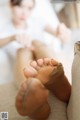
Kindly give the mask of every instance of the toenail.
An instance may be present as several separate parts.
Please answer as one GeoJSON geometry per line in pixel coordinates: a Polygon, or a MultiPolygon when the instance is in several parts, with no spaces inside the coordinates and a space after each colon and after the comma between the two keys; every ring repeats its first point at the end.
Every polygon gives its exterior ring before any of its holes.
{"type": "Polygon", "coordinates": [[[58,69],[61,68],[63,69],[63,67],[61,63],[60,64],[59,62],[57,67],[58,69]]]}
{"type": "Polygon", "coordinates": [[[50,60],[50,65],[54,66],[58,65],[58,62],[53,59],[50,60]]]}
{"type": "Polygon", "coordinates": [[[50,60],[50,65],[54,66],[53,65],[53,59],[50,60]]]}

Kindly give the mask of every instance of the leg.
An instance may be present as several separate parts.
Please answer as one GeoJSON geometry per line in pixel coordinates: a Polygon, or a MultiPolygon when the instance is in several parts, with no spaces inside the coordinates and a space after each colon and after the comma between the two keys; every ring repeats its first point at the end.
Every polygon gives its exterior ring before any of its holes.
{"type": "MultiPolygon", "coordinates": [[[[45,59],[41,59],[36,62],[36,61],[31,62],[31,64],[30,68],[29,68],[24,71],[26,76],[30,75],[29,74],[29,73],[33,73],[34,72],[35,79],[36,78],[40,79],[43,84],[44,84],[46,88],[50,90],[52,93],[56,95],[56,97],[57,97],[61,100],[65,102],[68,102],[70,97],[71,91],[71,86],[68,81],[64,73],[63,67],[62,67],[61,63],[59,63],[53,60],[46,58],[45,59]]],[[[33,77],[33,74],[32,75],[33,77]]]]}
{"type": "Polygon", "coordinates": [[[18,50],[17,53],[16,61],[15,70],[16,83],[18,87],[19,87],[22,81],[25,80],[24,74],[23,73],[23,69],[29,65],[30,60],[33,60],[33,55],[31,51],[25,48],[24,49],[22,48],[18,50]]]}
{"type": "MultiPolygon", "coordinates": [[[[48,91],[45,89],[44,89],[42,85],[38,85],[38,83],[30,81],[29,83],[28,80],[26,81],[24,81],[21,86],[18,95],[17,93],[16,102],[16,107],[19,113],[24,116],[27,115],[32,118],[36,118],[35,119],[39,118],[38,120],[43,118],[43,119],[48,117],[50,112],[50,108],[48,102],[47,103],[48,91]],[[27,96],[26,94],[27,91],[27,96]],[[39,99],[38,97],[39,95],[39,99]],[[36,84],[33,84],[34,83],[36,84]]],[[[17,75],[16,77],[21,80],[17,83],[20,85],[22,80],[26,80],[25,79],[23,71],[24,68],[29,65],[29,62],[33,57],[31,52],[26,50],[27,49],[20,49],[18,52],[17,59],[17,63],[16,67],[17,67],[16,71],[17,75]]],[[[29,77],[31,77],[30,75],[29,77]]]]}
{"type": "Polygon", "coordinates": [[[47,101],[48,95],[48,90],[44,87],[40,81],[41,80],[31,78],[29,79],[28,80],[23,82],[17,95],[16,100],[16,105],[17,111],[18,111],[20,115],[24,116],[28,116],[33,119],[38,120],[46,120],[48,117],[50,113],[50,109],[49,105],[47,101]]]}
{"type": "Polygon", "coordinates": [[[54,56],[53,50],[52,50],[45,44],[39,41],[33,41],[33,45],[35,49],[34,54],[36,58],[37,59],[39,59],[42,58],[40,59],[45,58],[53,58],[54,56]]]}

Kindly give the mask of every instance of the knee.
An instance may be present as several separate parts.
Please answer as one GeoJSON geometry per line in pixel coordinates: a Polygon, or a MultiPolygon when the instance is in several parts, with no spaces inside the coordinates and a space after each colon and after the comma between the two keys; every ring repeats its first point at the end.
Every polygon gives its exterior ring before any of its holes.
{"type": "Polygon", "coordinates": [[[36,47],[46,47],[47,45],[40,41],[35,40],[35,41],[32,42],[33,46],[36,47]]]}
{"type": "Polygon", "coordinates": [[[20,51],[20,53],[28,50],[25,48],[20,48],[16,51],[19,53],[20,51]]]}
{"type": "Polygon", "coordinates": [[[17,50],[17,54],[21,54],[19,55],[23,54],[27,54],[32,52],[26,48],[21,48],[17,50]]]}

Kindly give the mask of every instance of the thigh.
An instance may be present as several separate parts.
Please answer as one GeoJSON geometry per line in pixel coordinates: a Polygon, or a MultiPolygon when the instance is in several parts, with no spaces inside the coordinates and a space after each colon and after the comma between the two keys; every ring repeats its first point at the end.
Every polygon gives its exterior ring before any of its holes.
{"type": "Polygon", "coordinates": [[[52,49],[48,46],[42,42],[40,41],[33,41],[33,45],[35,49],[34,52],[34,56],[35,54],[36,59],[45,58],[49,57],[47,58],[53,58],[54,57],[54,53],[52,49]]]}

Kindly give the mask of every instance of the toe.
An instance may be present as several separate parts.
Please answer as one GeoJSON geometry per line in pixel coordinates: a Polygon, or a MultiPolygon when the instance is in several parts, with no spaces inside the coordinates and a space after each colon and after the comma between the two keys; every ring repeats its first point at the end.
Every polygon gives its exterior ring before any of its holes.
{"type": "Polygon", "coordinates": [[[40,68],[40,67],[36,61],[32,61],[30,64],[34,69],[38,71],[40,68]]]}
{"type": "Polygon", "coordinates": [[[56,60],[52,59],[51,59],[49,63],[51,64],[49,65],[56,66],[58,65],[58,62],[56,60]]]}
{"type": "Polygon", "coordinates": [[[37,74],[37,70],[30,66],[31,67],[29,67],[26,69],[24,69],[24,73],[25,77],[28,77],[26,78],[31,77],[35,77],[37,74]]]}
{"type": "Polygon", "coordinates": [[[44,58],[44,65],[49,65],[54,66],[58,65],[58,62],[56,60],[48,58],[44,58]]]}
{"type": "Polygon", "coordinates": [[[39,59],[38,58],[37,63],[39,66],[40,67],[42,67],[44,63],[43,60],[44,59],[39,59]]]}
{"type": "Polygon", "coordinates": [[[50,59],[51,58],[44,58],[44,65],[49,65],[50,59]]]}
{"type": "Polygon", "coordinates": [[[36,61],[32,61],[30,64],[32,67],[36,69],[37,67],[37,62],[36,61]]]}

